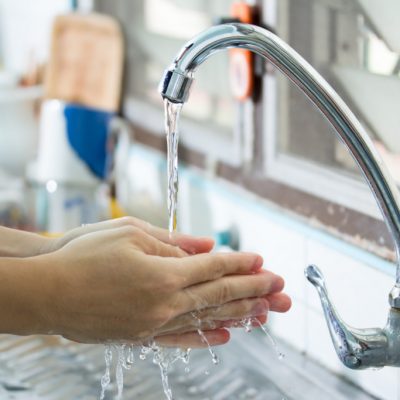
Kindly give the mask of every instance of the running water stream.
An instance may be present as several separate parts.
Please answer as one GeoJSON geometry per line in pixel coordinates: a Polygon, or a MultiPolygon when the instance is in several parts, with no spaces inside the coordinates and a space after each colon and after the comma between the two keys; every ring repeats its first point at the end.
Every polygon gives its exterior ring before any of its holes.
{"type": "Polygon", "coordinates": [[[178,148],[179,136],[178,123],[182,104],[173,103],[166,99],[164,100],[165,120],[165,128],[167,144],[167,169],[168,191],[167,195],[168,207],[168,215],[169,219],[168,228],[171,235],[177,230],[177,207],[179,182],[178,181],[178,148]]]}

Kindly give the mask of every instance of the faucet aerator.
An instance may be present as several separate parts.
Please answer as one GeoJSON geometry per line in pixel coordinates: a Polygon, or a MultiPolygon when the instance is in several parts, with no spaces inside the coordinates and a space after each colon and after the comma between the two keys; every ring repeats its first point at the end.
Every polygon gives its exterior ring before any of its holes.
{"type": "Polygon", "coordinates": [[[193,80],[193,78],[187,75],[178,72],[170,69],[165,71],[163,78],[160,83],[159,87],[159,91],[164,99],[168,99],[170,101],[174,103],[184,103],[189,99],[190,90],[193,80]]]}

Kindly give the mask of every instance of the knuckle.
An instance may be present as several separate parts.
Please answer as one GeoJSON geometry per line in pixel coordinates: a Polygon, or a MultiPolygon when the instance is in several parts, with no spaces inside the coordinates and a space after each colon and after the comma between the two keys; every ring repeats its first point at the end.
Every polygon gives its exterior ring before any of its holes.
{"type": "Polygon", "coordinates": [[[123,218],[122,216],[120,220],[123,225],[134,226],[136,225],[136,219],[134,217],[130,216],[124,216],[123,218]]]}
{"type": "Polygon", "coordinates": [[[134,237],[138,234],[139,230],[137,227],[130,225],[124,225],[121,229],[122,233],[127,236],[134,237]]]}
{"type": "Polygon", "coordinates": [[[137,218],[132,216],[125,216],[121,218],[122,225],[131,226],[139,229],[142,230],[147,233],[151,231],[152,229],[152,224],[146,221],[137,218]]]}
{"type": "Polygon", "coordinates": [[[164,251],[168,256],[175,257],[179,257],[180,255],[180,250],[179,248],[169,244],[165,243],[160,246],[160,251],[164,249],[166,250],[164,251]],[[162,246],[163,248],[163,249],[161,248],[162,246]]]}

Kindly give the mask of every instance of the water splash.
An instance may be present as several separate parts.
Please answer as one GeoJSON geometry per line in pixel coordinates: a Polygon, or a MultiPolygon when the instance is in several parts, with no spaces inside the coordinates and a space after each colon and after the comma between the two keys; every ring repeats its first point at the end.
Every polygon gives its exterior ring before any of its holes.
{"type": "Polygon", "coordinates": [[[245,330],[246,332],[250,333],[252,331],[253,323],[253,318],[245,318],[241,320],[240,323],[245,330]]]}
{"type": "Polygon", "coordinates": [[[106,344],[105,347],[104,353],[106,368],[105,372],[101,379],[101,391],[100,400],[103,400],[105,396],[105,392],[107,389],[111,381],[110,369],[113,356],[112,352],[112,348],[110,344],[106,344]]]}
{"type": "Polygon", "coordinates": [[[146,360],[147,356],[151,351],[152,350],[151,347],[143,345],[142,345],[139,357],[141,361],[146,360]]]}
{"type": "Polygon", "coordinates": [[[168,400],[173,400],[172,391],[171,387],[170,387],[168,375],[169,367],[168,359],[165,354],[165,349],[155,345],[152,346],[153,354],[153,362],[159,366],[160,370],[163,389],[164,393],[168,400]]]}
{"type": "Polygon", "coordinates": [[[126,360],[124,367],[127,370],[131,369],[134,363],[135,358],[134,357],[134,345],[129,345],[128,348],[126,360]]]}
{"type": "Polygon", "coordinates": [[[245,318],[240,321],[240,325],[243,326],[246,331],[247,332],[251,332],[253,325],[256,323],[266,336],[268,340],[273,348],[279,360],[283,360],[285,356],[279,349],[279,348],[276,341],[266,326],[262,324],[260,320],[256,318],[245,318]]]}
{"type": "Polygon", "coordinates": [[[190,360],[190,356],[191,348],[186,348],[188,349],[182,350],[182,362],[187,365],[189,364],[190,360]]]}
{"type": "Polygon", "coordinates": [[[209,352],[212,358],[212,361],[214,365],[219,364],[220,361],[219,358],[211,346],[206,336],[200,327],[201,325],[201,320],[194,311],[191,314],[194,319],[196,320],[198,326],[197,331],[197,332],[201,338],[201,339],[207,346],[209,352]]]}

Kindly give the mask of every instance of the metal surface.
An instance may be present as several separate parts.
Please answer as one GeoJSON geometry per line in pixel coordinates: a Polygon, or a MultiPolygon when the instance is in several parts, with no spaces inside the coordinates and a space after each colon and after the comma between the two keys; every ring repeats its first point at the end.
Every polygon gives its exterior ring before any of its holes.
{"type": "MultiPolygon", "coordinates": [[[[397,271],[396,284],[389,297],[391,307],[400,307],[400,268],[399,264],[400,246],[400,203],[397,188],[366,132],[349,108],[320,74],[287,44],[274,34],[262,28],[246,24],[225,24],[210,28],[189,41],[181,50],[164,76],[160,84],[160,91],[163,97],[180,104],[188,100],[191,80],[195,71],[207,58],[219,51],[234,47],[248,49],[267,59],[289,78],[309,98],[328,120],[346,146],[361,169],[373,193],[394,241],[397,255],[397,271]]],[[[398,330],[392,329],[398,325],[397,319],[400,318],[396,308],[392,308],[385,331],[377,329],[353,330],[343,323],[334,310],[323,288],[314,282],[319,292],[329,327],[338,355],[345,365],[354,369],[392,365],[400,366],[400,346],[394,346],[398,341],[398,330]],[[352,358],[358,348],[357,359],[352,358]]]]}
{"type": "MultiPolygon", "coordinates": [[[[207,350],[192,352],[189,365],[190,370],[185,373],[186,364],[176,363],[170,374],[170,380],[175,400],[321,400],[373,400],[373,398],[358,388],[344,381],[282,344],[279,349],[287,354],[284,362],[279,362],[274,351],[264,337],[255,332],[250,334],[240,331],[235,333],[231,344],[215,349],[221,361],[219,365],[213,364],[207,350]]],[[[5,335],[0,337],[1,360],[0,365],[0,399],[8,400],[98,400],[100,392],[100,379],[105,369],[103,345],[81,345],[63,340],[50,344],[42,337],[18,337],[5,335]]],[[[127,400],[164,400],[159,369],[149,357],[143,361],[137,357],[132,369],[124,373],[124,387],[123,398],[127,400]]],[[[106,393],[106,400],[116,398],[114,370],[112,370],[112,383],[106,393]]]]}
{"type": "Polygon", "coordinates": [[[312,265],[306,269],[306,277],[316,288],[319,294],[322,306],[331,336],[336,352],[343,364],[352,369],[364,369],[373,366],[377,368],[390,364],[388,350],[389,341],[386,330],[376,328],[360,330],[348,327],[341,319],[330,301],[322,273],[316,266],[312,265]]]}

